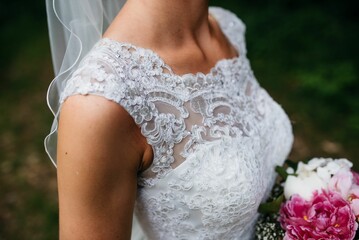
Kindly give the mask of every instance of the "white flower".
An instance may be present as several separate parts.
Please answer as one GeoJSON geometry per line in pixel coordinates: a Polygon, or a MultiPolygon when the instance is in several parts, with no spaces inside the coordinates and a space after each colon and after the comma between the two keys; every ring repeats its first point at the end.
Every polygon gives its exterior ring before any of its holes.
{"type": "MultiPolygon", "coordinates": [[[[320,191],[323,189],[328,189],[328,185],[331,181],[332,177],[340,171],[349,171],[353,164],[346,159],[338,159],[334,160],[330,158],[314,158],[306,164],[299,161],[296,173],[297,176],[289,175],[284,185],[284,194],[287,200],[294,194],[299,194],[303,198],[307,200],[311,199],[314,192],[316,191],[320,191]]],[[[288,169],[286,173],[290,174],[292,173],[292,169],[288,169]]]]}
{"type": "Polygon", "coordinates": [[[293,168],[292,167],[288,167],[286,170],[287,174],[294,174],[295,172],[293,168]]]}
{"type": "Polygon", "coordinates": [[[343,158],[341,159],[337,159],[333,160],[332,158],[312,158],[308,163],[306,167],[309,170],[314,170],[320,168],[326,168],[330,174],[334,175],[335,174],[341,169],[352,169],[350,168],[354,165],[348,160],[343,158]]]}
{"type": "Polygon", "coordinates": [[[337,159],[333,161],[341,167],[339,168],[351,169],[353,167],[353,163],[346,159],[342,158],[341,159],[337,159]]]}
{"type": "Polygon", "coordinates": [[[288,176],[284,186],[284,194],[286,199],[288,199],[294,194],[298,194],[304,199],[309,201],[312,197],[313,194],[315,190],[321,191],[321,189],[326,188],[327,188],[327,184],[314,172],[309,173],[310,172],[306,172],[308,173],[305,177],[288,176]]]}
{"type": "Polygon", "coordinates": [[[331,160],[330,159],[318,158],[314,158],[310,160],[306,165],[307,165],[307,169],[311,171],[315,170],[319,167],[327,165],[331,160]]]}
{"type": "Polygon", "coordinates": [[[317,168],[316,172],[319,178],[320,178],[327,184],[328,184],[332,176],[331,173],[327,167],[321,167],[317,168]]]}

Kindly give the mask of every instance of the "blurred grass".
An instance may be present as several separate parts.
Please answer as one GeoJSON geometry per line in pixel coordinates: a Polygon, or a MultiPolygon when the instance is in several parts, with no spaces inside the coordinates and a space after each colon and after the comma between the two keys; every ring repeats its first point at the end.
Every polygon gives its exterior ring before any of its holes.
{"type": "Polygon", "coordinates": [[[56,172],[44,152],[43,145],[43,139],[47,133],[52,119],[51,114],[48,110],[45,100],[46,89],[52,77],[52,71],[44,5],[43,2],[36,3],[13,1],[13,2],[0,2],[0,24],[2,35],[0,42],[1,55],[0,62],[0,69],[2,73],[0,84],[0,189],[0,240],[47,239],[57,239],[58,218],[57,209],[56,172]],[[14,14],[15,9],[19,10],[14,14]]]}
{"type": "MultiPolygon", "coordinates": [[[[292,120],[296,138],[291,157],[295,160],[302,160],[316,156],[347,157],[356,163],[355,169],[359,170],[358,134],[359,130],[358,94],[359,66],[359,23],[356,11],[359,3],[352,1],[295,1],[283,0],[267,1],[249,0],[238,3],[229,0],[213,1],[210,5],[220,5],[237,13],[247,25],[247,41],[248,53],[254,71],[260,83],[287,112],[292,120]]],[[[10,2],[0,2],[0,27],[2,34],[0,41],[0,69],[2,73],[0,87],[0,240],[35,239],[57,239],[58,216],[57,211],[56,171],[43,151],[43,139],[50,129],[52,117],[46,105],[45,98],[47,87],[52,78],[52,69],[49,49],[44,2],[37,1],[14,0],[10,2]]]]}

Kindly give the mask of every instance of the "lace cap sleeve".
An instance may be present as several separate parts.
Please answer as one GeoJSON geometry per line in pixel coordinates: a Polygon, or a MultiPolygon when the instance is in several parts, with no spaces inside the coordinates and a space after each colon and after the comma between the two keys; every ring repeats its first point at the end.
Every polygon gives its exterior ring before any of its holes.
{"type": "Polygon", "coordinates": [[[240,54],[245,55],[247,54],[246,46],[245,41],[245,36],[246,26],[242,20],[234,13],[226,9],[224,9],[220,7],[211,7],[210,10],[210,14],[212,14],[215,18],[219,24],[222,30],[226,35],[229,39],[231,43],[235,45],[236,48],[240,50],[240,54]]]}
{"type": "MultiPolygon", "coordinates": [[[[138,125],[153,117],[149,114],[144,114],[144,109],[148,105],[143,93],[143,86],[129,63],[130,56],[129,51],[120,51],[120,49],[115,50],[108,42],[100,40],[93,48],[83,59],[76,70],[72,74],[65,84],[63,91],[59,93],[59,99],[56,104],[60,108],[65,100],[70,96],[79,94],[84,95],[91,94],[101,96],[120,104],[133,118],[138,125]]],[[[52,125],[51,131],[46,137],[44,143],[46,151],[54,165],[57,166],[57,141],[58,119],[60,111],[56,111],[55,119],[52,125]]]]}
{"type": "MultiPolygon", "coordinates": [[[[104,97],[117,103],[123,107],[132,117],[138,126],[151,120],[155,111],[155,107],[146,97],[144,82],[139,73],[141,66],[133,63],[137,59],[131,51],[131,49],[119,49],[118,45],[112,47],[110,42],[103,38],[83,60],[78,68],[73,74],[67,83],[65,89],[61,95],[60,100],[61,105],[69,96],[78,94],[85,95],[90,94],[104,97]]],[[[128,48],[124,44],[122,48],[128,48]]]]}
{"type": "Polygon", "coordinates": [[[123,97],[124,97],[127,86],[125,81],[121,77],[121,73],[116,72],[114,64],[115,62],[110,54],[100,49],[96,49],[95,45],[95,49],[89,53],[89,55],[85,57],[78,68],[67,82],[64,90],[61,94],[60,99],[61,104],[70,96],[78,94],[84,95],[91,94],[102,96],[107,98],[116,102],[120,102],[123,97]]]}

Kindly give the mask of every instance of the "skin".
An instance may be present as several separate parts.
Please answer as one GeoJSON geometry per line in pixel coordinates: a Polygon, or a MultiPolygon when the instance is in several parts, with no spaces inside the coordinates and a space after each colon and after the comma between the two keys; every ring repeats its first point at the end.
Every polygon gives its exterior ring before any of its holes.
{"type": "Polygon", "coordinates": [[[183,0],[179,1],[173,0],[141,1],[137,0],[128,0],[122,11],[120,12],[106,32],[103,36],[122,42],[129,42],[137,46],[152,49],[169,65],[176,74],[181,75],[187,73],[194,73],[201,72],[206,73],[220,60],[226,58],[232,58],[236,56],[237,52],[229,43],[213,17],[209,16],[208,9],[208,0],[183,0]]]}
{"type": "MultiPolygon", "coordinates": [[[[68,98],[64,103],[61,110],[58,133],[58,179],[60,230],[60,240],[95,240],[130,239],[133,209],[136,196],[137,184],[137,173],[150,167],[153,157],[152,147],[148,145],[139,128],[125,110],[119,105],[104,98],[91,95],[83,96],[77,95],[68,98]]],[[[222,33],[214,19],[208,15],[208,0],[162,0],[150,1],[129,0],[103,36],[122,42],[129,42],[138,46],[151,49],[158,53],[176,74],[207,72],[221,59],[235,57],[237,53],[222,33]]]]}

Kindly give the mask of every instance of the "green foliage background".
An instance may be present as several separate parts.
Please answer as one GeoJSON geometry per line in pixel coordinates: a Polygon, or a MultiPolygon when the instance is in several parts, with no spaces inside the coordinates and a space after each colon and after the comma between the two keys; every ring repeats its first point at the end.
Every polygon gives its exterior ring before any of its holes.
{"type": "MultiPolygon", "coordinates": [[[[316,156],[349,158],[356,164],[355,169],[359,171],[359,152],[358,148],[359,124],[358,100],[359,60],[359,20],[356,12],[359,6],[358,1],[310,0],[295,1],[289,0],[274,0],[270,1],[244,0],[238,2],[226,0],[213,0],[210,5],[219,5],[236,12],[247,25],[247,41],[248,53],[254,71],[260,83],[287,112],[292,120],[295,137],[295,142],[291,156],[292,160],[302,160],[316,156]]],[[[45,154],[43,147],[43,139],[50,128],[52,117],[46,105],[45,98],[47,87],[53,77],[47,32],[45,5],[43,1],[12,0],[0,2],[0,50],[1,54],[0,63],[1,76],[0,87],[0,233],[0,240],[33,239],[57,239],[58,229],[56,178],[56,171],[45,154]]]]}

